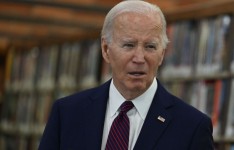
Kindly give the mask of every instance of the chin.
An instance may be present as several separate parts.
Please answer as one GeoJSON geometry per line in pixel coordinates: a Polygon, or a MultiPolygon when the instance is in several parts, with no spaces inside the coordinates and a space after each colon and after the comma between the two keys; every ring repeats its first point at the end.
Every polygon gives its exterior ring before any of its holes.
{"type": "Polygon", "coordinates": [[[147,88],[145,84],[134,84],[136,85],[131,85],[129,89],[131,89],[133,91],[137,91],[142,92],[140,91],[145,91],[147,88]]]}

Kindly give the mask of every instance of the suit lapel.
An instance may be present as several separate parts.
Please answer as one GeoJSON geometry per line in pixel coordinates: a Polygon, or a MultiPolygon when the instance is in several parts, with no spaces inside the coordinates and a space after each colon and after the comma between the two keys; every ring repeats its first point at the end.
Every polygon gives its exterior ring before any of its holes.
{"type": "MultiPolygon", "coordinates": [[[[141,130],[141,132],[135,145],[134,150],[151,149],[154,147],[160,137],[166,129],[171,120],[171,116],[166,109],[173,105],[173,101],[171,101],[170,94],[163,88],[158,81],[158,88],[153,101],[151,105],[145,121],[141,130]],[[161,119],[157,119],[160,115],[161,119]],[[163,122],[163,118],[165,121],[163,122]]],[[[86,144],[86,149],[99,150],[101,149],[102,138],[104,123],[106,108],[107,102],[109,95],[109,91],[110,81],[109,81],[95,91],[96,94],[90,96],[88,108],[89,110],[86,116],[86,119],[84,127],[85,132],[85,136],[84,136],[86,144]]]]}
{"type": "Polygon", "coordinates": [[[98,94],[91,95],[90,98],[89,110],[86,117],[86,121],[84,129],[85,131],[85,137],[86,146],[87,150],[91,150],[89,149],[95,150],[99,150],[101,149],[102,137],[104,123],[106,108],[109,92],[109,83],[111,82],[107,82],[107,83],[100,87],[99,89],[94,92],[98,94]]]}
{"type": "Polygon", "coordinates": [[[169,97],[170,97],[168,93],[166,91],[160,84],[158,81],[158,88],[154,98],[151,105],[145,121],[142,128],[139,136],[135,145],[134,150],[139,150],[146,149],[148,150],[153,149],[153,148],[162,134],[163,134],[171,120],[171,115],[168,113],[167,108],[171,106],[173,103],[169,97]]]}

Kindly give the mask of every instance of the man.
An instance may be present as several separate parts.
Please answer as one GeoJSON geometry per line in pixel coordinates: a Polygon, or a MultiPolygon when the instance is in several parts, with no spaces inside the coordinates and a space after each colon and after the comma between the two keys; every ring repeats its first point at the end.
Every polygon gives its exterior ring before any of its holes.
{"type": "Polygon", "coordinates": [[[103,59],[112,67],[112,79],[99,87],[81,92],[61,99],[55,102],[49,119],[40,143],[39,150],[100,150],[109,149],[160,150],[213,150],[212,126],[211,120],[205,115],[167,92],[156,78],[158,68],[162,63],[166,46],[168,42],[166,34],[166,21],[161,11],[158,7],[143,1],[125,1],[118,4],[107,14],[102,31],[101,42],[103,59]],[[130,101],[132,109],[122,113],[122,102],[130,101]],[[114,126],[119,114],[124,116],[125,125],[119,124],[114,126]],[[120,131],[122,126],[128,128],[123,132],[120,131]],[[126,133],[126,137],[120,137],[126,133]]]}

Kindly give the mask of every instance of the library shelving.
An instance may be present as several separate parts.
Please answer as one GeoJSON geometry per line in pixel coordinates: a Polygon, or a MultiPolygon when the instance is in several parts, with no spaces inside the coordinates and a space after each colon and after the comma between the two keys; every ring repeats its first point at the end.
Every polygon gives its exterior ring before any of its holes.
{"type": "Polygon", "coordinates": [[[1,112],[0,135],[0,149],[14,149],[18,146],[19,150],[32,149],[36,149],[41,136],[50,111],[51,106],[54,100],[80,90],[92,87],[97,86],[99,78],[97,75],[99,70],[101,60],[100,39],[91,40],[90,40],[68,43],[68,42],[61,45],[54,45],[43,47],[34,47],[29,50],[21,51],[20,52],[13,48],[9,50],[6,62],[6,69],[5,86],[3,107],[1,112]]]}
{"type": "Polygon", "coordinates": [[[234,19],[233,14],[221,14],[213,16],[197,19],[189,19],[172,22],[168,26],[168,35],[171,42],[170,43],[166,51],[165,58],[162,68],[161,67],[158,75],[168,90],[184,100],[204,113],[211,117],[213,125],[213,135],[217,150],[229,150],[234,147],[234,117],[234,75],[233,71],[234,53],[233,37],[234,29],[234,19]]]}
{"type": "MultiPolygon", "coordinates": [[[[0,150],[36,150],[48,116],[52,104],[56,99],[84,89],[97,86],[111,77],[109,66],[103,62],[101,55],[99,33],[106,11],[119,1],[111,1],[103,0],[100,4],[83,1],[76,2],[64,0],[58,2],[49,2],[21,0],[21,1],[0,2],[0,97],[0,150]],[[12,41],[8,41],[1,37],[6,34],[12,41]],[[5,24],[2,20],[6,21],[9,17],[12,24],[5,24]],[[16,21],[26,21],[27,25],[23,29],[23,24],[16,21]],[[32,24],[40,23],[33,29],[32,24]],[[49,27],[40,25],[45,22],[49,27]],[[4,28],[8,28],[9,33],[7,34],[4,28]],[[75,19],[78,18],[83,19],[83,22],[75,19]],[[23,39],[17,41],[15,37],[23,39]],[[15,28],[21,26],[21,30],[15,28]],[[17,13],[17,8],[21,8],[17,13]],[[42,17],[37,15],[42,13],[42,17]],[[56,7],[51,10],[50,7],[56,7]],[[5,11],[9,11],[8,15],[5,11]]],[[[234,44],[234,0],[196,0],[192,1],[180,0],[160,0],[155,2],[161,7],[165,14],[168,24],[167,30],[170,42],[166,51],[165,58],[157,76],[167,89],[190,104],[211,117],[214,129],[214,138],[216,150],[231,150],[234,146],[234,44]]]]}

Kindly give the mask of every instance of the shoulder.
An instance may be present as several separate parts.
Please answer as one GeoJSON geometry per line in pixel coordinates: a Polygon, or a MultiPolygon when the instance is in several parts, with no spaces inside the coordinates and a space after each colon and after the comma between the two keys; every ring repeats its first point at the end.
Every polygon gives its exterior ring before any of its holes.
{"type": "Polygon", "coordinates": [[[172,95],[172,96],[174,100],[174,104],[173,106],[170,110],[171,115],[173,116],[173,120],[178,123],[178,128],[180,125],[180,128],[184,129],[188,127],[189,127],[190,130],[194,129],[195,130],[199,128],[202,128],[212,133],[212,122],[210,117],[206,114],[202,112],[196,108],[187,103],[183,100],[179,98],[172,95]]]}
{"type": "Polygon", "coordinates": [[[187,149],[212,149],[213,141],[212,133],[213,131],[212,122],[209,116],[200,111],[196,108],[185,102],[187,100],[183,100],[171,94],[159,84],[158,93],[159,94],[156,94],[158,102],[159,103],[164,107],[166,114],[170,117],[167,130],[168,137],[180,137],[181,140],[182,138],[186,147],[187,145],[187,149]]]}
{"type": "MultiPolygon", "coordinates": [[[[195,135],[200,135],[209,139],[212,141],[212,134],[213,130],[211,118],[206,114],[202,112],[196,108],[187,103],[183,100],[175,96],[170,94],[170,99],[174,102],[172,103],[174,104],[167,108],[167,110],[171,117],[171,128],[172,128],[179,133],[180,133],[181,137],[183,135],[190,135],[190,137],[194,137],[195,139],[195,135]]],[[[199,139],[199,136],[196,136],[196,139],[199,139]]]]}
{"type": "Polygon", "coordinates": [[[176,97],[175,100],[175,106],[178,111],[178,115],[180,115],[186,117],[186,116],[191,118],[191,120],[194,120],[207,119],[205,120],[210,119],[208,115],[202,112],[196,108],[191,105],[187,103],[183,100],[179,98],[176,97]]]}
{"type": "Polygon", "coordinates": [[[159,98],[162,100],[160,100],[161,102],[172,116],[178,120],[190,123],[197,123],[201,121],[210,122],[210,117],[204,113],[199,110],[188,103],[185,101],[190,101],[188,100],[184,100],[175,96],[167,91],[159,82],[159,92],[163,98],[159,98]]]}

